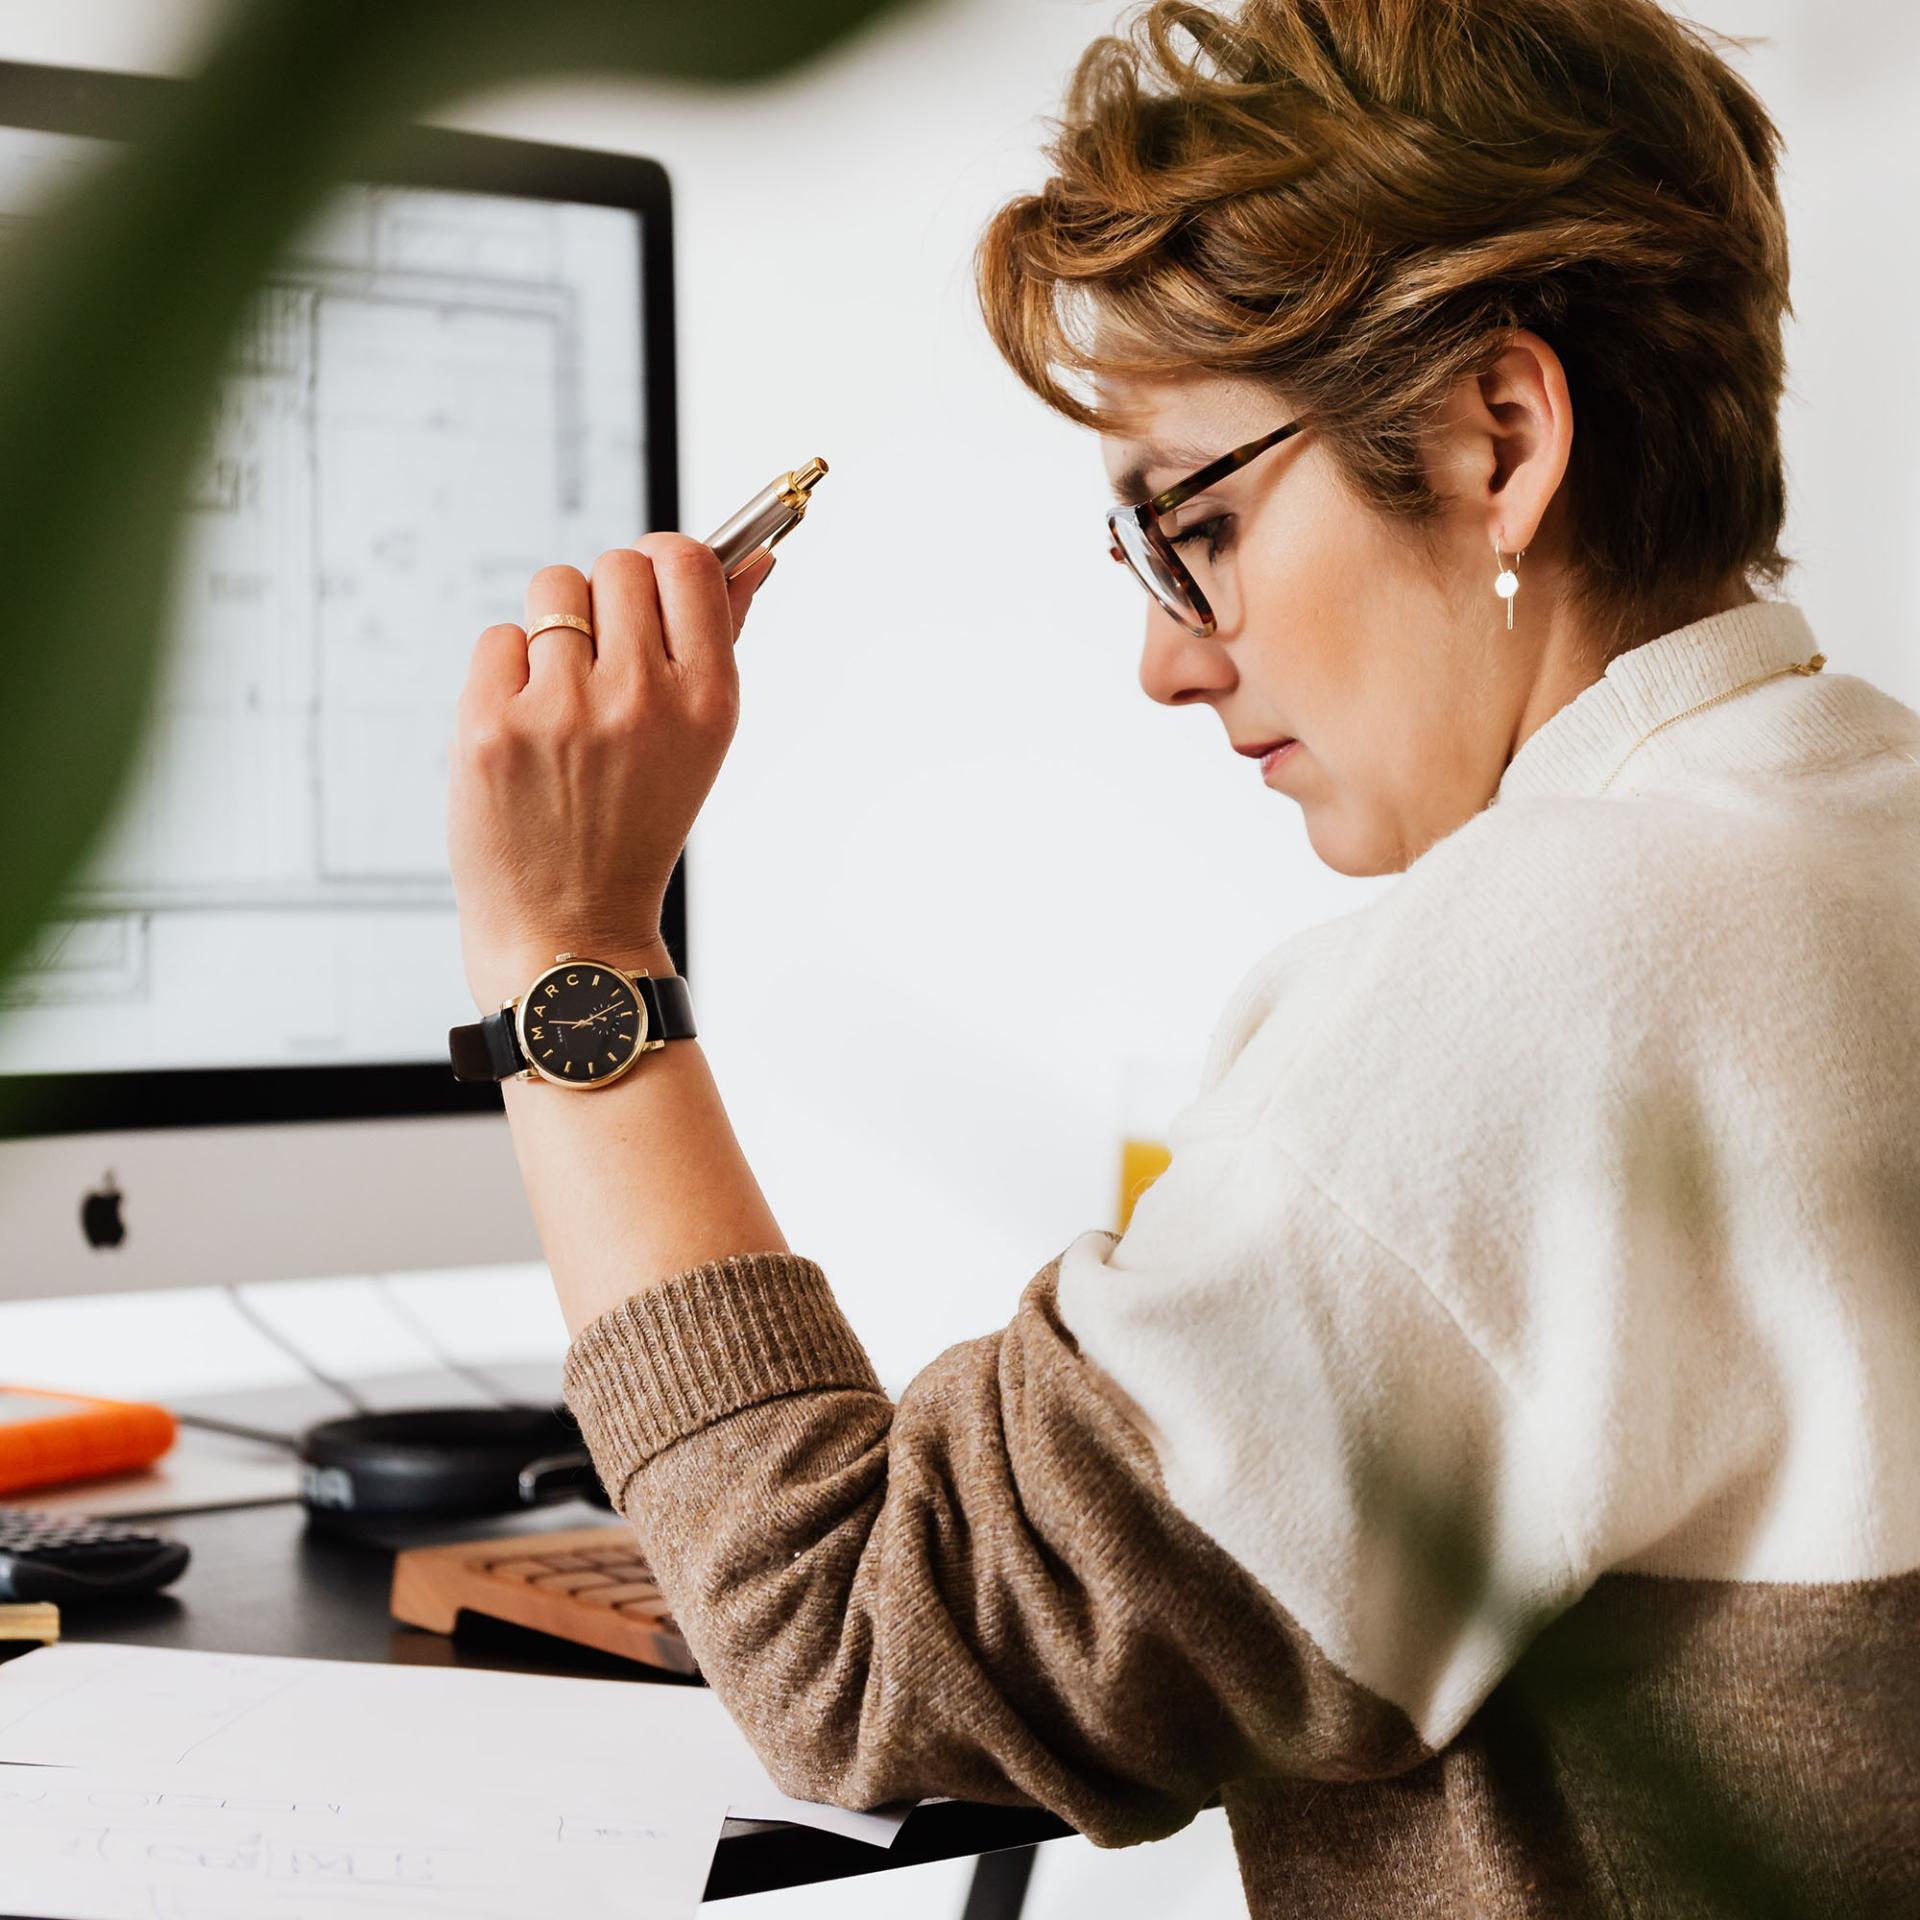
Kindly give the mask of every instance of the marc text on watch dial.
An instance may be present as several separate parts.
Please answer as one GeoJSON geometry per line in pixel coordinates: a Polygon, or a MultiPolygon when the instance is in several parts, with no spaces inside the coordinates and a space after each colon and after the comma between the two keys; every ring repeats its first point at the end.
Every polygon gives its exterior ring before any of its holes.
{"type": "Polygon", "coordinates": [[[631,986],[616,971],[588,964],[566,964],[551,968],[530,987],[520,1011],[521,1044],[530,1063],[549,1077],[574,1084],[594,1084],[616,1076],[632,1064],[646,1040],[646,1012],[631,986]]]}

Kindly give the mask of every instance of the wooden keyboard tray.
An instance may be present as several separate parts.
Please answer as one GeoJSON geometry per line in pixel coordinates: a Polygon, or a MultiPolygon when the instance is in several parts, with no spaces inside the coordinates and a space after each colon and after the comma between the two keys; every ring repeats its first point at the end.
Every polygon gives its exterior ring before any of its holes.
{"type": "Polygon", "coordinates": [[[642,1559],[632,1529],[619,1525],[402,1550],[396,1558],[389,1610],[397,1620],[436,1632],[452,1633],[462,1610],[500,1619],[680,1674],[697,1674],[697,1665],[642,1559]]]}

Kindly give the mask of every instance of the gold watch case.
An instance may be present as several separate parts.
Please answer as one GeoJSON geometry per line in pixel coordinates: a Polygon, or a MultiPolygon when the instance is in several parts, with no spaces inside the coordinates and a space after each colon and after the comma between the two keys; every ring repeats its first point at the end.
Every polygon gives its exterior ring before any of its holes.
{"type": "Polygon", "coordinates": [[[645,1053],[665,1047],[667,1042],[651,1036],[647,1004],[636,983],[650,970],[627,971],[611,963],[562,952],[515,999],[503,1003],[502,1010],[513,1012],[515,1033],[522,1055],[530,1064],[510,1077],[521,1080],[540,1080],[575,1091],[586,1091],[614,1083],[633,1067],[645,1053]],[[572,1072],[570,1061],[562,1071],[553,1071],[539,1064],[543,1057],[553,1057],[559,1049],[543,1046],[531,1016],[547,1018],[533,1006],[544,985],[555,989],[544,997],[557,1002],[562,992],[590,993],[601,986],[602,976],[610,976],[633,1002],[639,1038],[626,1057],[602,1063],[589,1057],[585,1076],[572,1072]]]}

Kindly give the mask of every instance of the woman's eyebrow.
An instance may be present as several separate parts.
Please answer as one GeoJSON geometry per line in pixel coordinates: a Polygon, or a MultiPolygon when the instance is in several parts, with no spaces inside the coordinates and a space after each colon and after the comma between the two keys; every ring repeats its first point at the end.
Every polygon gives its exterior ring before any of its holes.
{"type": "Polygon", "coordinates": [[[1162,470],[1183,473],[1196,472],[1216,457],[1212,451],[1178,446],[1162,447],[1148,446],[1142,448],[1139,457],[1113,482],[1113,497],[1118,504],[1131,504],[1144,494],[1148,475],[1162,470]]]}

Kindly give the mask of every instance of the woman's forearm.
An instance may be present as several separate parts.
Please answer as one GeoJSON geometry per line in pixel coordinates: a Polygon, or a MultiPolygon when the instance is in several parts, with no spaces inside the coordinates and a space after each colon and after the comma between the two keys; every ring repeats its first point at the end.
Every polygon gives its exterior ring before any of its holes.
{"type": "MultiPolygon", "coordinates": [[[[698,1039],[689,1037],[644,1054],[617,1082],[580,1093],[539,1081],[506,1080],[503,1097],[519,1165],[570,1336],[576,1334],[601,1313],[693,1266],[736,1253],[790,1251],[734,1134],[698,1039]]],[[[658,978],[676,971],[662,945],[632,959],[658,978]]],[[[549,953],[515,962],[520,987],[554,956],[549,953]]]]}

